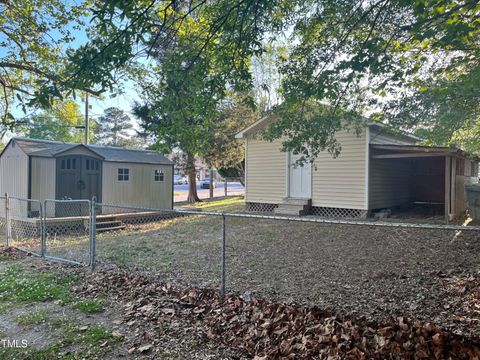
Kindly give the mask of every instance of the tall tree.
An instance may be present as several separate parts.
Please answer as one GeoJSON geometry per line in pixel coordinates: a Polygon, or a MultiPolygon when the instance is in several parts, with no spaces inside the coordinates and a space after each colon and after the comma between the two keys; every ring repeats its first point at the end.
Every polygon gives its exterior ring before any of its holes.
{"type": "MultiPolygon", "coordinates": [[[[228,101],[220,106],[218,114],[212,123],[208,133],[208,141],[205,143],[207,147],[203,150],[204,158],[210,169],[215,168],[222,170],[229,169],[230,173],[234,172],[236,177],[243,177],[244,173],[243,165],[245,156],[243,142],[238,141],[235,137],[236,134],[246,127],[258,120],[258,113],[242,103],[237,103],[233,101],[228,101]]],[[[209,189],[213,190],[212,185],[209,189]]]]}
{"type": "MultiPolygon", "coordinates": [[[[80,111],[80,106],[75,102],[70,100],[65,102],[56,101],[50,109],[41,112],[28,118],[22,123],[23,133],[30,138],[70,142],[83,142],[84,129],[80,128],[84,125],[84,117],[80,111]]],[[[91,134],[94,132],[95,124],[92,124],[91,134]]]]}
{"type": "MultiPolygon", "coordinates": [[[[154,72],[148,77],[141,79],[145,103],[136,109],[145,130],[155,135],[157,146],[163,150],[171,151],[176,148],[181,149],[186,157],[186,172],[189,178],[189,202],[199,201],[196,191],[195,157],[204,157],[204,151],[208,148],[209,136],[220,105],[227,94],[227,88],[236,91],[244,90],[251,85],[249,67],[252,51],[247,47],[241,51],[235,48],[241,40],[233,27],[230,32],[219,32],[211,18],[216,15],[217,8],[229,8],[233,14],[245,8],[246,4],[238,3],[219,2],[210,7],[194,10],[181,3],[168,12],[175,12],[170,17],[182,19],[177,28],[166,32],[152,34],[151,55],[157,62],[154,72]],[[188,67],[188,77],[185,77],[185,71],[188,67]]],[[[225,15],[223,26],[234,20],[234,15],[225,15]]],[[[244,22],[245,30],[256,25],[249,19],[244,22]]]]}
{"type": "Polygon", "coordinates": [[[98,132],[96,137],[96,141],[102,144],[116,146],[126,146],[129,142],[131,135],[129,131],[133,128],[132,120],[124,111],[115,107],[105,108],[104,115],[98,119],[98,132]]]}

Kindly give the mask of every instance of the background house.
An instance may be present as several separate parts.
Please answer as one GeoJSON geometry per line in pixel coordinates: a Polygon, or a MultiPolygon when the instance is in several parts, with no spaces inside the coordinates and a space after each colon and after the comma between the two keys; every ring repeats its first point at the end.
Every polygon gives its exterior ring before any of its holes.
{"type": "Polygon", "coordinates": [[[409,206],[415,203],[428,205],[443,206],[446,218],[451,219],[465,211],[464,184],[478,181],[478,163],[468,159],[467,154],[459,150],[439,147],[428,147],[415,145],[419,138],[407,135],[392,135],[382,124],[370,124],[358,135],[353,131],[343,130],[335,134],[342,147],[341,155],[335,159],[327,152],[322,153],[313,163],[299,167],[292,166],[300,155],[280,151],[281,139],[271,142],[263,141],[256,134],[274,120],[272,116],[258,121],[238,134],[237,138],[243,139],[245,143],[246,163],[246,206],[253,210],[273,210],[277,213],[285,214],[300,215],[308,212],[324,216],[365,217],[371,210],[409,206]]]}
{"type": "Polygon", "coordinates": [[[173,205],[173,163],[161,154],[151,151],[126,149],[118,147],[112,147],[30,139],[14,138],[7,145],[0,155],[0,193],[16,197],[34,199],[42,201],[46,199],[91,199],[95,196],[98,202],[155,208],[171,209],[173,205]]]}

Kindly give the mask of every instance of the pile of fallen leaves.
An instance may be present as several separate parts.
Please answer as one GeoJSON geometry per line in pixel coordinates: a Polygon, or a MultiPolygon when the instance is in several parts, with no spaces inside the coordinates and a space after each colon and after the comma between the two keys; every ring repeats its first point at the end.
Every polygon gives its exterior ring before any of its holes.
{"type": "Polygon", "coordinates": [[[480,278],[478,274],[474,275],[470,274],[465,274],[463,275],[448,277],[444,276],[444,282],[450,296],[446,300],[444,307],[445,309],[449,309],[454,315],[455,321],[467,323],[471,327],[478,327],[480,324],[480,278]]]}
{"type": "MultiPolygon", "coordinates": [[[[451,334],[444,329],[431,323],[423,323],[419,321],[411,321],[403,317],[391,318],[388,322],[379,324],[361,319],[342,317],[316,307],[306,307],[288,304],[279,304],[257,299],[246,299],[236,295],[223,296],[211,289],[176,289],[168,283],[162,284],[147,275],[116,270],[86,274],[86,279],[77,291],[95,296],[101,293],[108,293],[109,297],[118,298],[125,302],[124,321],[131,326],[136,322],[147,322],[160,323],[177,319],[194,324],[206,341],[217,341],[242,350],[246,355],[260,359],[280,358],[295,359],[318,357],[322,358],[383,359],[387,358],[480,359],[480,339],[451,334]]],[[[148,351],[152,345],[142,345],[140,351],[148,351]]]]}

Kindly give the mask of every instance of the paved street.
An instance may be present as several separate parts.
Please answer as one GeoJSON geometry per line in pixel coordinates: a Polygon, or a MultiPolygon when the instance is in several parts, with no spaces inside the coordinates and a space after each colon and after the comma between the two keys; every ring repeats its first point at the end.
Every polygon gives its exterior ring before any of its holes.
{"type": "MultiPolygon", "coordinates": [[[[174,201],[179,202],[186,201],[188,194],[188,185],[174,185],[174,201]]],[[[227,195],[244,195],[245,191],[244,187],[238,182],[227,183],[227,195]]],[[[222,182],[217,182],[214,191],[214,197],[220,197],[225,196],[224,183],[222,182]]],[[[201,185],[197,183],[197,190],[198,196],[202,199],[209,198],[209,189],[201,189],[201,185]]]]}

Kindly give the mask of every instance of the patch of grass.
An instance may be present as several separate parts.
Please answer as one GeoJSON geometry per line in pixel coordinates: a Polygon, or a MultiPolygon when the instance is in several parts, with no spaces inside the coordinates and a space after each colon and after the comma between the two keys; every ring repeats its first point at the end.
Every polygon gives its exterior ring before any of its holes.
{"type": "Polygon", "coordinates": [[[189,205],[184,206],[186,209],[191,207],[195,208],[199,208],[206,211],[219,211],[238,212],[243,210],[245,205],[243,197],[231,197],[227,198],[217,200],[204,201],[189,205]]]}
{"type": "Polygon", "coordinates": [[[11,304],[3,303],[5,304],[0,303],[0,315],[7,313],[12,307],[12,305],[11,304]]]}
{"type": "Polygon", "coordinates": [[[47,318],[48,318],[48,314],[46,310],[38,310],[32,312],[19,315],[14,318],[15,321],[21,325],[34,325],[46,322],[47,318]]]}
{"type": "Polygon", "coordinates": [[[31,360],[45,360],[58,358],[57,354],[58,354],[59,349],[58,345],[53,345],[41,349],[27,348],[4,348],[0,347],[0,359],[31,360]]]}
{"type": "Polygon", "coordinates": [[[29,273],[23,268],[17,265],[12,265],[2,272],[0,272],[0,301],[9,301],[26,303],[41,302],[52,300],[59,300],[63,303],[71,302],[71,297],[69,293],[71,287],[76,280],[70,276],[65,276],[55,272],[43,273],[29,273]]]}
{"type": "Polygon", "coordinates": [[[99,300],[83,300],[76,302],[73,306],[74,308],[79,310],[85,313],[95,313],[103,311],[103,301],[99,300]]]}
{"type": "Polygon", "coordinates": [[[122,337],[117,337],[112,335],[111,331],[108,330],[103,327],[96,325],[92,326],[90,326],[87,330],[84,336],[85,340],[92,345],[98,345],[99,342],[107,340],[118,341],[122,340],[122,337]]]}

